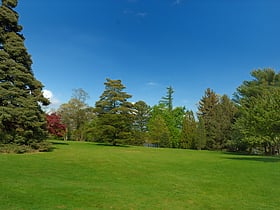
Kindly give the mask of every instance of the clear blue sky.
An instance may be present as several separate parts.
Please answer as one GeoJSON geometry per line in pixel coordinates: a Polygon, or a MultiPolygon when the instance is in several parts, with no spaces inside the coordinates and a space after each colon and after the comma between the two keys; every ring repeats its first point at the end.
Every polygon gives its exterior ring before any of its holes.
{"type": "Polygon", "coordinates": [[[133,95],[132,102],[143,100],[150,105],[155,105],[166,93],[166,87],[171,85],[174,89],[174,106],[184,106],[188,109],[196,110],[196,105],[203,95],[205,90],[209,87],[219,94],[227,94],[230,98],[240,84],[245,80],[251,79],[250,73],[253,69],[270,67],[278,71],[280,66],[280,0],[80,0],[19,0],[19,4],[16,9],[20,15],[20,23],[24,28],[23,33],[26,38],[25,44],[33,60],[33,70],[37,79],[45,85],[45,89],[50,90],[53,94],[53,101],[57,104],[67,102],[71,97],[73,89],[82,88],[91,96],[87,103],[93,106],[104,90],[104,83],[106,78],[121,79],[126,88],[126,92],[133,95]]]}

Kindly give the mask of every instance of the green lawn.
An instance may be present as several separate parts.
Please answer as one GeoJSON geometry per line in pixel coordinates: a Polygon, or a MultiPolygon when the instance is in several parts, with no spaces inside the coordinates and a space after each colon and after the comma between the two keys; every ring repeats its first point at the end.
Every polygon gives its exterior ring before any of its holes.
{"type": "Polygon", "coordinates": [[[55,144],[55,151],[48,153],[25,154],[21,155],[0,154],[0,209],[6,209],[10,210],[17,209],[31,210],[44,209],[183,209],[275,209],[280,209],[280,159],[273,157],[243,156],[216,152],[134,147],[118,147],[104,146],[91,143],[68,142],[64,144],[55,144]]]}

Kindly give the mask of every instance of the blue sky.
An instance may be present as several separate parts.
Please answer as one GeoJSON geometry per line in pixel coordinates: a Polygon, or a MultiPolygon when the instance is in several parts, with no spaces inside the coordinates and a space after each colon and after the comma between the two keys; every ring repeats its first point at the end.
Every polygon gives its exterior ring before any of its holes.
{"type": "Polygon", "coordinates": [[[240,84],[245,80],[251,79],[250,72],[255,69],[269,67],[279,71],[280,51],[280,0],[83,0],[79,1],[75,0],[19,0],[19,4],[16,9],[20,15],[20,23],[24,28],[23,33],[26,38],[25,44],[33,60],[33,70],[36,77],[45,85],[45,89],[51,91],[54,106],[67,102],[71,97],[73,89],[82,88],[90,95],[88,105],[93,106],[104,90],[104,83],[106,78],[121,79],[126,88],[126,92],[133,95],[132,102],[143,100],[151,106],[156,104],[166,93],[166,87],[170,86],[174,87],[174,106],[184,106],[188,109],[196,110],[196,105],[203,95],[205,90],[209,87],[219,94],[227,94],[230,98],[240,84]]]}

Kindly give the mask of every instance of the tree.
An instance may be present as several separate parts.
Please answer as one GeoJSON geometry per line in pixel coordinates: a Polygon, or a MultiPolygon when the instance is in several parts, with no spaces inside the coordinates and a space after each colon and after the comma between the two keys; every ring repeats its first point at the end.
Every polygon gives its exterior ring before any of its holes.
{"type": "Polygon", "coordinates": [[[48,131],[52,136],[59,137],[64,137],[66,132],[66,126],[61,122],[61,118],[58,114],[54,113],[50,113],[52,114],[47,114],[47,125],[48,131]]]}
{"type": "Polygon", "coordinates": [[[195,145],[196,149],[200,150],[205,148],[206,144],[206,133],[204,121],[202,117],[199,117],[197,125],[196,134],[195,145]]]}
{"type": "Polygon", "coordinates": [[[214,149],[215,141],[216,129],[215,131],[216,123],[216,108],[219,102],[219,98],[217,94],[212,90],[209,87],[205,92],[205,94],[199,102],[198,111],[197,116],[198,114],[198,117],[203,119],[206,131],[206,135],[207,139],[206,145],[207,149],[214,149]]]}
{"type": "Polygon", "coordinates": [[[227,95],[219,96],[208,88],[206,91],[204,96],[199,103],[199,108],[198,117],[202,119],[204,123],[206,131],[207,141],[206,143],[207,149],[212,149],[219,150],[227,148],[228,143],[231,139],[232,134],[233,130],[233,123],[234,123],[237,111],[237,107],[233,102],[227,95]]]}
{"type": "Polygon", "coordinates": [[[242,85],[237,89],[236,98],[235,98],[240,110],[240,115],[235,124],[235,128],[241,133],[243,142],[246,142],[250,149],[255,148],[259,146],[263,146],[265,152],[270,152],[272,155],[275,151],[275,147],[279,149],[280,123],[280,115],[279,111],[280,105],[280,74],[271,69],[265,69],[261,70],[254,70],[251,74],[254,79],[251,81],[244,81],[242,85]]]}
{"type": "Polygon", "coordinates": [[[167,108],[170,113],[173,109],[173,95],[174,91],[172,87],[170,86],[168,87],[167,88],[167,92],[166,96],[162,97],[162,98],[159,103],[164,105],[166,108],[167,106],[167,108]]]}
{"type": "Polygon", "coordinates": [[[118,143],[130,143],[132,135],[132,129],[134,118],[134,112],[132,103],[127,100],[132,97],[132,96],[123,91],[125,87],[121,82],[121,80],[114,80],[107,78],[105,84],[105,90],[101,96],[100,95],[100,100],[96,102],[95,107],[95,112],[97,116],[97,130],[99,138],[99,141],[110,143],[114,145],[118,143]]]}
{"type": "Polygon", "coordinates": [[[134,144],[139,145],[143,144],[147,138],[147,133],[148,129],[147,127],[149,120],[151,116],[151,108],[143,101],[139,101],[134,104],[134,106],[135,118],[133,124],[134,142],[134,144]]]}
{"type": "Polygon", "coordinates": [[[219,102],[218,104],[215,108],[215,113],[213,121],[215,121],[215,126],[216,124],[215,131],[215,143],[214,148],[219,149],[225,149],[227,146],[232,137],[233,129],[233,125],[235,121],[237,112],[238,110],[236,106],[233,102],[227,95],[223,95],[223,96],[219,98],[219,102]]]}
{"type": "Polygon", "coordinates": [[[48,105],[49,101],[43,95],[42,91],[43,85],[35,78],[31,68],[32,62],[31,57],[28,53],[24,45],[24,36],[21,34],[22,26],[18,25],[18,21],[19,15],[13,10],[17,5],[17,0],[2,0],[2,3],[0,7],[0,110],[0,139],[1,143],[15,143],[25,145],[35,144],[43,141],[47,137],[46,120],[45,114],[42,110],[41,105],[48,105]]]}
{"type": "Polygon", "coordinates": [[[74,89],[72,98],[70,99],[68,103],[65,103],[60,106],[57,112],[61,117],[62,121],[66,126],[66,131],[67,139],[78,140],[76,141],[81,141],[85,140],[84,135],[86,131],[85,130],[85,124],[90,120],[93,118],[93,111],[86,103],[86,99],[89,97],[87,93],[82,89],[74,89]]]}
{"type": "Polygon", "coordinates": [[[149,130],[150,142],[151,143],[156,145],[160,147],[170,147],[170,133],[168,128],[163,117],[161,115],[157,115],[154,117],[150,119],[148,126],[149,130]]]}
{"type": "Polygon", "coordinates": [[[196,124],[193,112],[191,111],[187,111],[185,115],[185,117],[183,121],[183,125],[180,140],[180,148],[184,148],[184,149],[188,148],[192,149],[196,149],[196,128],[196,124]]]}

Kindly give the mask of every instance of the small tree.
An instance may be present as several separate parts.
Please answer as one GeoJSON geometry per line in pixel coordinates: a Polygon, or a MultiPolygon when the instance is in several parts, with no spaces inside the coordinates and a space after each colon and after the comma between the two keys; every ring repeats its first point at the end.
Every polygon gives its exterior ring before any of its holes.
{"type": "Polygon", "coordinates": [[[154,144],[160,147],[170,147],[170,133],[168,128],[163,117],[160,115],[156,115],[153,119],[152,117],[148,125],[149,129],[150,143],[154,144]]]}
{"type": "Polygon", "coordinates": [[[180,148],[182,148],[187,149],[185,148],[195,149],[196,147],[196,128],[196,124],[193,112],[191,111],[187,111],[185,115],[185,117],[183,121],[183,126],[180,139],[180,148]]]}
{"type": "Polygon", "coordinates": [[[58,114],[54,113],[50,114],[47,114],[47,125],[48,131],[52,136],[60,138],[63,137],[65,137],[66,130],[66,126],[61,122],[61,118],[58,114]]]}
{"type": "Polygon", "coordinates": [[[139,101],[134,104],[134,110],[135,116],[133,124],[134,143],[134,144],[139,145],[143,144],[147,139],[147,133],[148,129],[147,127],[149,120],[151,116],[151,108],[143,101],[139,101]]]}

